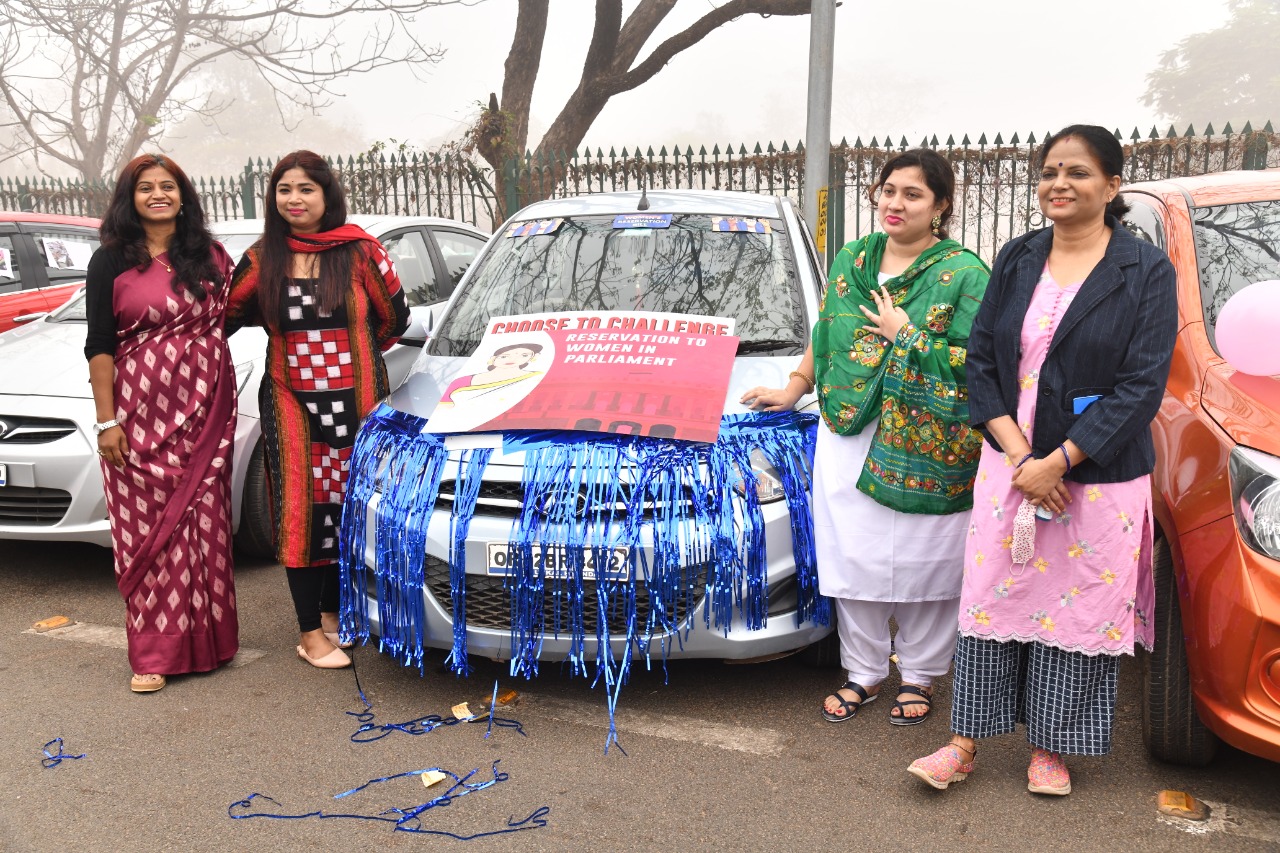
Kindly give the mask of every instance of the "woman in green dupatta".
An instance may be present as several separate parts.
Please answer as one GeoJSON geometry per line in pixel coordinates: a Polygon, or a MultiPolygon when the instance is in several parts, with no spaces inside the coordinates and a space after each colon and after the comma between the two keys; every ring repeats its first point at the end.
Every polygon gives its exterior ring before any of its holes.
{"type": "Polygon", "coordinates": [[[981,438],[969,428],[965,364],[970,325],[985,292],[989,269],[979,258],[946,236],[945,226],[953,208],[954,176],[950,163],[936,152],[922,149],[900,153],[885,165],[872,192],[882,230],[845,246],[835,260],[808,352],[784,389],[755,387],[742,398],[752,409],[786,410],[816,389],[823,422],[815,451],[812,505],[821,592],[834,600],[846,683],[823,702],[822,715],[831,723],[851,720],[862,705],[876,698],[895,650],[902,680],[889,720],[897,726],[922,723],[931,710],[932,681],[948,671],[955,647],[964,545],[981,438]],[[891,641],[889,618],[899,627],[891,641]]]}

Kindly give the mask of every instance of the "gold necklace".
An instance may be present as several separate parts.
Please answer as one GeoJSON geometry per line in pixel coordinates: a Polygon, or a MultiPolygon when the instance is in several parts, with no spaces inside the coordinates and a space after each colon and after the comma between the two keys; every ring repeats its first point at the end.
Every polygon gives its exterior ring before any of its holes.
{"type": "MultiPolygon", "coordinates": [[[[152,260],[162,265],[168,273],[172,273],[173,269],[171,265],[159,259],[157,254],[152,253],[148,250],[152,260]]],[[[163,254],[163,251],[159,254],[163,254]]]]}

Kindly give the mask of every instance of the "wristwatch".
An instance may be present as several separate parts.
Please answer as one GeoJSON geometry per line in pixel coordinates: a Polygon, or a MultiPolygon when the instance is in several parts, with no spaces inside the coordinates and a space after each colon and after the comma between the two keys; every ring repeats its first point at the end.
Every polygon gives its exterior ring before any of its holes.
{"type": "Polygon", "coordinates": [[[120,421],[113,419],[100,423],[95,423],[93,427],[95,435],[99,435],[103,432],[114,427],[120,426],[120,421]]]}

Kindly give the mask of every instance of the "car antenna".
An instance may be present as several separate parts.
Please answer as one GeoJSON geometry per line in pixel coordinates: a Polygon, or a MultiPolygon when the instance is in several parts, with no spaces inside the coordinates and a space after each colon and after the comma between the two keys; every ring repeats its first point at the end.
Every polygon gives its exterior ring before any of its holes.
{"type": "Polygon", "coordinates": [[[647,187],[642,181],[642,192],[637,206],[637,210],[643,211],[650,209],[650,202],[647,197],[647,187]]]}

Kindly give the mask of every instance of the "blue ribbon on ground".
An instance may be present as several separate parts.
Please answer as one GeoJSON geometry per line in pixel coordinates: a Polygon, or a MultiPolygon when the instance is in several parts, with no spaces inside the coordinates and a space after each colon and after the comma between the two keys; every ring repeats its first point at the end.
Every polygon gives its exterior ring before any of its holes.
{"type": "MultiPolygon", "coordinates": [[[[525,432],[504,434],[503,452],[524,452],[522,507],[509,532],[510,562],[504,584],[510,599],[511,675],[536,676],[544,637],[568,638],[570,671],[605,685],[611,723],[605,749],[617,740],[613,719],[618,697],[637,656],[651,666],[654,640],[663,663],[674,644],[681,646],[694,626],[690,618],[704,598],[703,625],[727,633],[736,615],[753,631],[766,625],[768,596],[765,526],[751,456],[758,451],[777,472],[792,519],[792,545],[799,599],[797,622],[830,623],[830,602],[819,594],[809,498],[817,416],[793,411],[723,416],[718,440],[712,444],[649,437],[577,432],[525,432]],[[592,582],[586,563],[605,568],[619,547],[629,555],[620,573],[597,571],[592,582]],[[592,668],[586,659],[587,612],[594,613],[596,649],[592,668]],[[563,572],[546,573],[543,559],[554,549],[568,563],[563,572]],[[638,611],[638,588],[647,594],[647,611],[638,611]],[[652,536],[652,558],[645,555],[645,530],[652,536]]],[[[449,563],[453,644],[445,664],[458,675],[467,675],[465,540],[480,494],[490,449],[455,452],[452,464],[442,436],[422,432],[426,421],[382,404],[369,416],[356,440],[342,524],[342,625],[346,636],[368,640],[366,530],[370,502],[377,493],[374,573],[381,627],[380,648],[422,673],[424,650],[423,572],[427,527],[437,506],[441,480],[452,472],[456,487],[450,515],[449,563]]]]}
{"type": "Polygon", "coordinates": [[[63,751],[63,737],[57,737],[43,745],[42,750],[44,756],[41,760],[42,766],[46,769],[51,769],[58,766],[64,759],[76,760],[86,758],[86,754],[71,754],[63,751]],[[57,749],[56,753],[49,751],[55,744],[57,749]]]}

